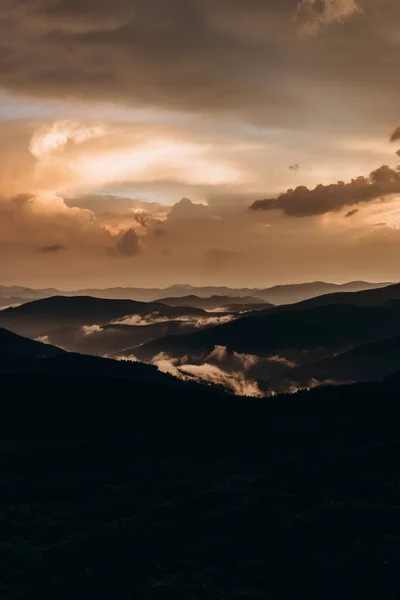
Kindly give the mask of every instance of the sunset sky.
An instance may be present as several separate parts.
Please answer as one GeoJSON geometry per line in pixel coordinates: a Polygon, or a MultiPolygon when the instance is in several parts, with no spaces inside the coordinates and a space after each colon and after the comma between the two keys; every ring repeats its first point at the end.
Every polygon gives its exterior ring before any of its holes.
{"type": "Polygon", "coordinates": [[[38,287],[53,286],[63,288],[125,286],[161,287],[176,283],[200,285],[261,286],[315,280],[341,282],[354,279],[377,281],[400,281],[400,156],[400,103],[398,94],[400,61],[400,5],[398,0],[111,0],[0,0],[0,283],[38,287]]]}

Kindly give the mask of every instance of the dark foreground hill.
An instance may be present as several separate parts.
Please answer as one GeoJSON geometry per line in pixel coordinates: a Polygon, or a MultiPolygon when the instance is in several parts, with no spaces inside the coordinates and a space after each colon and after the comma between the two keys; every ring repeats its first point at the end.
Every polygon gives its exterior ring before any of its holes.
{"type": "Polygon", "coordinates": [[[151,394],[145,384],[103,379],[3,378],[0,429],[0,455],[2,490],[0,498],[0,597],[5,600],[128,600],[166,600],[255,598],[329,600],[341,598],[398,599],[400,592],[398,564],[400,552],[400,492],[398,463],[400,408],[397,382],[322,389],[272,401],[259,401],[154,387],[151,394]]]}

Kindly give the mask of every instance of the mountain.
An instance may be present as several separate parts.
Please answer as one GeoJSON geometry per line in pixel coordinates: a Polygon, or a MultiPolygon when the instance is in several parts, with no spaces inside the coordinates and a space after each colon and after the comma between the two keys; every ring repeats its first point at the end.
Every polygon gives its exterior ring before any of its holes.
{"type": "Polygon", "coordinates": [[[21,286],[6,286],[0,285],[0,297],[7,298],[15,296],[28,300],[37,299],[58,295],[60,291],[52,288],[42,289],[33,289],[21,286]]]}
{"type": "Polygon", "coordinates": [[[205,360],[216,347],[226,348],[230,353],[248,354],[266,358],[279,356],[300,365],[346,350],[350,347],[387,338],[400,333],[400,301],[394,301],[383,305],[370,307],[336,304],[300,310],[296,306],[291,309],[262,311],[258,316],[245,316],[235,321],[206,330],[178,337],[173,336],[154,341],[137,348],[135,355],[142,360],[150,360],[155,356],[162,352],[172,357],[185,358],[191,362],[195,360],[198,363],[205,360]]]}
{"type": "Polygon", "coordinates": [[[400,406],[398,385],[389,381],[336,388],[325,388],[264,401],[154,386],[123,380],[101,378],[35,377],[1,377],[1,390],[12,390],[12,402],[5,394],[1,406],[0,434],[2,554],[0,577],[3,600],[129,599],[162,600],[258,598],[328,600],[345,597],[391,599],[399,596],[398,562],[400,533],[400,495],[398,462],[400,406]]]}
{"type": "Polygon", "coordinates": [[[265,308],[274,306],[258,298],[250,296],[237,297],[231,296],[213,296],[205,298],[193,295],[187,295],[189,296],[162,298],[158,301],[169,306],[190,306],[206,310],[211,310],[220,309],[222,313],[226,307],[233,308],[237,305],[241,308],[251,308],[251,305],[263,306],[265,308]]]}
{"type": "Polygon", "coordinates": [[[0,326],[28,336],[42,336],[55,329],[66,327],[89,326],[107,324],[115,320],[122,320],[134,316],[138,322],[146,317],[152,321],[166,319],[176,319],[184,317],[196,317],[209,316],[204,311],[190,307],[170,307],[160,303],[144,303],[127,300],[112,300],[87,297],[71,297],[57,296],[26,303],[17,307],[4,310],[0,312],[0,326]]]}
{"type": "Polygon", "coordinates": [[[132,355],[135,347],[148,342],[170,335],[182,335],[199,330],[194,323],[176,320],[144,325],[127,325],[115,324],[98,326],[70,327],[52,330],[46,336],[49,343],[62,347],[70,351],[101,356],[106,355],[112,355],[119,356],[123,354],[127,356],[132,355]]]}
{"type": "Polygon", "coordinates": [[[207,391],[209,387],[192,381],[186,382],[165,373],[160,372],[156,367],[138,362],[115,360],[63,351],[53,346],[25,338],[7,330],[0,329],[0,376],[35,376],[44,377],[97,379],[100,377],[130,380],[135,387],[138,383],[149,385],[147,392],[152,393],[152,386],[163,386],[167,388],[184,388],[189,394],[193,389],[207,391]]]}
{"type": "Polygon", "coordinates": [[[316,282],[300,284],[284,285],[276,286],[262,290],[256,295],[278,305],[297,303],[311,298],[318,297],[328,294],[339,293],[348,293],[380,288],[391,285],[391,283],[377,283],[359,282],[356,281],[343,284],[337,284],[322,282],[316,282]]]}
{"type": "Polygon", "coordinates": [[[294,386],[301,387],[323,382],[332,383],[350,383],[355,382],[378,381],[400,370],[400,335],[372,343],[359,346],[337,355],[309,364],[292,369],[283,375],[283,381],[274,388],[284,390],[294,386]]]}
{"type": "MultiPolygon", "coordinates": [[[[320,307],[335,304],[343,304],[362,307],[368,307],[377,306],[392,301],[400,300],[400,284],[394,284],[383,287],[353,292],[339,292],[320,296],[309,299],[288,307],[290,310],[294,308],[302,310],[305,309],[320,307]]],[[[276,308],[276,310],[286,310],[285,306],[276,308]]]]}
{"type": "Polygon", "coordinates": [[[47,358],[57,356],[64,354],[64,351],[51,345],[41,343],[18,335],[12,332],[2,328],[0,328],[0,356],[4,358],[6,355],[15,358],[31,357],[36,358],[47,358]]]}
{"type": "Polygon", "coordinates": [[[8,308],[17,305],[30,301],[25,298],[13,296],[9,296],[11,297],[0,297],[0,310],[5,310],[3,309],[8,308]]]}
{"type": "Polygon", "coordinates": [[[150,288],[120,287],[101,289],[91,288],[72,291],[62,291],[51,288],[36,290],[19,286],[0,286],[0,297],[6,298],[11,296],[15,296],[30,300],[62,295],[67,296],[88,296],[112,299],[128,299],[145,302],[151,302],[158,301],[163,298],[178,298],[190,295],[205,298],[213,296],[244,297],[253,297],[272,304],[286,304],[298,302],[320,295],[336,292],[351,292],[368,289],[373,289],[390,285],[390,283],[351,282],[340,285],[323,282],[313,282],[311,283],[284,285],[265,288],[232,288],[224,286],[211,286],[197,287],[185,284],[172,286],[165,288],[150,288]]]}

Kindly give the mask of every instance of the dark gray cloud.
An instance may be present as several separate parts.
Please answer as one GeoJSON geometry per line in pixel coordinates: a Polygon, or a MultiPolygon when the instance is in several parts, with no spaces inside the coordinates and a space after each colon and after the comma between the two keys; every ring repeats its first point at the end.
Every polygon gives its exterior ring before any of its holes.
{"type": "Polygon", "coordinates": [[[350,218],[356,215],[359,211],[359,209],[353,209],[346,213],[345,218],[350,218]]]}
{"type": "Polygon", "coordinates": [[[67,249],[66,246],[64,246],[60,244],[52,244],[54,245],[46,246],[42,247],[40,250],[41,252],[46,253],[56,253],[67,249]]]}
{"type": "Polygon", "coordinates": [[[390,139],[390,140],[392,143],[396,141],[400,140],[400,127],[398,127],[393,133],[390,139]]]}
{"type": "Polygon", "coordinates": [[[118,253],[124,256],[130,257],[135,256],[141,252],[141,248],[140,237],[133,228],[128,230],[121,232],[116,242],[115,246],[118,253]]]}
{"type": "Polygon", "coordinates": [[[295,217],[304,217],[323,214],[361,203],[374,201],[382,197],[386,197],[392,194],[400,193],[400,172],[387,166],[382,166],[367,177],[359,177],[348,183],[340,182],[329,185],[319,185],[313,189],[302,186],[289,190],[275,198],[259,200],[251,205],[250,210],[282,210],[285,215],[295,217]]]}
{"type": "Polygon", "coordinates": [[[318,23],[336,25],[325,28],[322,35],[305,39],[297,35],[298,23],[295,18],[299,0],[138,0],[134,3],[129,0],[38,0],[34,2],[23,0],[3,0],[0,9],[0,79],[2,87],[11,91],[43,97],[115,101],[131,104],[194,112],[234,113],[242,118],[289,125],[311,117],[310,99],[315,98],[315,88],[323,82],[327,98],[321,101],[320,107],[325,113],[329,107],[322,105],[335,90],[328,103],[342,106],[344,100],[359,106],[357,116],[364,112],[372,117],[385,97],[386,115],[395,105],[387,91],[396,89],[393,74],[400,62],[391,39],[380,33],[400,20],[400,9],[397,0],[386,0],[385,8],[391,19],[386,20],[375,0],[359,0],[364,11],[362,16],[347,19],[356,12],[356,0],[336,0],[299,3],[314,14],[319,3],[322,7],[317,16],[318,23]],[[379,83],[379,96],[369,90],[379,83]]]}

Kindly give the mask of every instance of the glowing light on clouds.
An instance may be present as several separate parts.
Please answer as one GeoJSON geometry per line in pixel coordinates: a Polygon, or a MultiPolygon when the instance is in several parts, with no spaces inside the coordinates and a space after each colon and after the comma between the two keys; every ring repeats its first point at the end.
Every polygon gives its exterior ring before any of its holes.
{"type": "Polygon", "coordinates": [[[64,120],[40,128],[33,134],[29,146],[29,151],[37,160],[35,168],[35,179],[41,192],[48,191],[53,193],[72,192],[84,190],[95,190],[105,185],[127,181],[144,182],[152,182],[158,180],[172,180],[187,184],[203,184],[214,185],[239,182],[243,177],[242,173],[235,167],[215,156],[215,149],[213,145],[189,143],[183,140],[160,137],[155,134],[151,140],[138,140],[134,131],[115,144],[115,133],[99,125],[86,125],[76,121],[64,120]],[[98,139],[100,143],[85,144],[98,139]],[[110,140],[106,139],[109,133],[110,140]]]}

